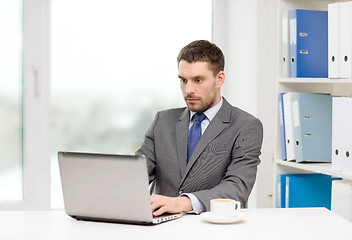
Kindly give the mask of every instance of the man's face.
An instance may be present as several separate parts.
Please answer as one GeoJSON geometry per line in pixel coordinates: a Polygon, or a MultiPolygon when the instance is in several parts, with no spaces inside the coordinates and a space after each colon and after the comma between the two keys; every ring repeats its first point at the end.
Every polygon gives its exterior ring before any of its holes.
{"type": "Polygon", "coordinates": [[[220,101],[220,89],[224,82],[225,78],[224,72],[220,71],[215,77],[213,71],[209,69],[208,64],[210,63],[199,61],[190,63],[184,60],[180,60],[178,68],[179,72],[180,86],[186,103],[189,109],[192,111],[201,113],[214,106],[220,101]]]}

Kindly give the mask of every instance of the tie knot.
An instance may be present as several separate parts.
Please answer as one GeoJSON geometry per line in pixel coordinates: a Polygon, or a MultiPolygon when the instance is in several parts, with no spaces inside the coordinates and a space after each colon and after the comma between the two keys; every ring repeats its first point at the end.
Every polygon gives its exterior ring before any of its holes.
{"type": "Polygon", "coordinates": [[[195,114],[194,118],[195,116],[195,121],[200,122],[201,123],[206,117],[204,113],[199,113],[195,114]]]}

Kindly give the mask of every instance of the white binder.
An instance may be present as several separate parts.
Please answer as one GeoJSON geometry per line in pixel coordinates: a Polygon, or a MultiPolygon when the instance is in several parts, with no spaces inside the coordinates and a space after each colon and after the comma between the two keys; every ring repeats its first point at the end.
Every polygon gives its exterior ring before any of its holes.
{"type": "Polygon", "coordinates": [[[348,174],[352,174],[352,120],[352,98],[347,97],[343,97],[341,98],[343,111],[343,118],[341,126],[338,127],[342,128],[342,135],[341,139],[342,143],[341,142],[342,154],[342,172],[348,174]]]}
{"type": "Polygon", "coordinates": [[[345,154],[343,148],[343,141],[348,140],[343,138],[345,138],[345,134],[344,129],[342,126],[345,124],[344,119],[344,97],[333,97],[332,100],[332,169],[336,170],[337,171],[342,171],[342,162],[344,154],[345,154]]]}
{"type": "Polygon", "coordinates": [[[282,36],[282,40],[281,45],[282,43],[281,63],[281,67],[282,71],[281,74],[283,78],[288,78],[289,76],[290,61],[289,46],[289,20],[288,11],[283,11],[282,14],[282,33],[281,31],[282,36]]]}
{"type": "Polygon", "coordinates": [[[340,78],[352,78],[352,2],[342,2],[339,7],[340,8],[339,29],[339,74],[340,78]]]}
{"type": "Polygon", "coordinates": [[[339,57],[339,10],[340,4],[338,3],[334,3],[332,4],[328,4],[328,57],[329,60],[328,65],[328,74],[329,78],[339,78],[339,63],[338,65],[339,57]]]}
{"type": "Polygon", "coordinates": [[[341,180],[334,180],[332,183],[332,192],[331,207],[331,211],[339,215],[352,222],[352,183],[341,180]]]}
{"type": "Polygon", "coordinates": [[[346,97],[334,97],[332,103],[332,169],[344,172],[342,173],[352,174],[352,123],[352,98],[346,97]]]}
{"type": "Polygon", "coordinates": [[[283,95],[284,114],[284,118],[285,126],[284,125],[285,133],[285,139],[286,147],[287,161],[293,161],[296,159],[295,152],[294,140],[293,121],[292,109],[291,98],[292,92],[288,92],[283,95]]]}

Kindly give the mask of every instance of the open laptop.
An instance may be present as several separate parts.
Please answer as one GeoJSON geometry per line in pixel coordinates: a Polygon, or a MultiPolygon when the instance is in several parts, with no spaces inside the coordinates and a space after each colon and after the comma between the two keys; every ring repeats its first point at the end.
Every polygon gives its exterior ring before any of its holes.
{"type": "Polygon", "coordinates": [[[59,152],[58,155],[65,209],[66,213],[70,216],[78,220],[86,220],[129,223],[140,224],[156,224],[181,217],[183,214],[171,214],[158,217],[153,217],[151,209],[146,158],[142,156],[112,155],[87,153],[59,152]]]}

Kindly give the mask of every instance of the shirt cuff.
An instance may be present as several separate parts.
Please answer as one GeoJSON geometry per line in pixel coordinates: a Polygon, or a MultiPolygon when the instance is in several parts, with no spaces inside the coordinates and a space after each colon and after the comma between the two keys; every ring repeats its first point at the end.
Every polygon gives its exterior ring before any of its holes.
{"type": "Polygon", "coordinates": [[[186,196],[190,199],[192,206],[193,210],[188,212],[189,213],[194,213],[199,214],[205,211],[205,207],[199,200],[196,196],[190,193],[184,193],[179,196],[186,196]]]}

